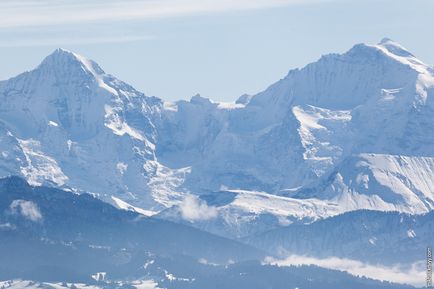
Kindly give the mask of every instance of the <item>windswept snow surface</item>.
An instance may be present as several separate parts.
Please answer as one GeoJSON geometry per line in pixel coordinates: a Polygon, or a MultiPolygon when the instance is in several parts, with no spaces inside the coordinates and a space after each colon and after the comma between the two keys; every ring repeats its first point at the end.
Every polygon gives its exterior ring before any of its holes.
{"type": "Polygon", "coordinates": [[[356,209],[391,210],[418,214],[430,211],[434,205],[434,69],[421,61],[399,44],[387,38],[375,45],[358,44],[343,54],[329,54],[303,68],[291,70],[285,77],[258,94],[241,96],[235,103],[218,103],[196,94],[190,101],[165,102],[155,97],[149,97],[105,72],[94,62],[69,51],[59,49],[49,56],[35,69],[0,83],[0,176],[21,175],[34,184],[40,184],[91,192],[122,208],[188,223],[219,234],[238,237],[297,222],[309,222],[356,209]],[[182,208],[188,195],[198,195],[214,213],[205,218],[182,218],[182,208]]]}

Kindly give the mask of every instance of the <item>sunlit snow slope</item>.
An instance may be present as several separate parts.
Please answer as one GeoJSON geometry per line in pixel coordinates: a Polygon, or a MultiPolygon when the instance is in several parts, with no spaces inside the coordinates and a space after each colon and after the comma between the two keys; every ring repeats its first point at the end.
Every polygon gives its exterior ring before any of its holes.
{"type": "Polygon", "coordinates": [[[399,44],[389,39],[384,39],[377,45],[357,44],[346,53],[327,55],[301,69],[291,70],[288,75],[257,95],[243,96],[235,103],[218,103],[197,95],[190,100],[171,103],[147,96],[105,72],[95,63],[71,52],[59,49],[45,59],[36,69],[0,83],[0,175],[23,175],[31,184],[42,184],[92,192],[122,208],[188,223],[216,233],[233,236],[243,236],[299,221],[308,222],[356,209],[391,210],[418,214],[430,211],[434,205],[434,69],[421,61],[399,44]]]}

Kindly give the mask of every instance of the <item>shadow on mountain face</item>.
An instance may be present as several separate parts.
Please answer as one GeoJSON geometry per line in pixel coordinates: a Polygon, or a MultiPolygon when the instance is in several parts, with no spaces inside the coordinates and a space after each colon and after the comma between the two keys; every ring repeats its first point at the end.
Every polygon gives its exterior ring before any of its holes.
{"type": "Polygon", "coordinates": [[[281,267],[261,264],[264,254],[260,251],[248,246],[185,226],[157,219],[142,216],[132,212],[117,209],[87,194],[80,195],[56,189],[30,186],[20,178],[12,177],[0,180],[0,257],[0,280],[14,279],[16,278],[41,281],[62,282],[79,282],[96,285],[102,288],[126,288],[128,281],[140,279],[155,279],[160,288],[177,289],[193,289],[234,288],[241,289],[334,288],[368,289],[372,288],[391,289],[408,289],[414,287],[376,281],[365,278],[358,278],[345,273],[311,266],[291,267],[281,267]],[[99,272],[104,272],[107,277],[105,281],[95,281],[92,276],[99,272]]]}
{"type": "Polygon", "coordinates": [[[54,271],[62,271],[65,277],[77,276],[81,280],[92,273],[102,271],[125,272],[135,272],[142,264],[146,254],[156,254],[164,256],[183,255],[198,259],[203,258],[211,262],[222,263],[253,259],[260,259],[265,256],[262,252],[246,245],[201,231],[187,226],[147,217],[131,212],[117,209],[87,194],[79,195],[55,189],[43,187],[32,187],[20,178],[13,177],[0,180],[0,193],[1,197],[0,208],[0,237],[1,241],[0,252],[2,259],[0,272],[0,278],[27,277],[34,279],[39,276],[56,278],[59,274],[54,271]],[[58,270],[48,269],[55,266],[58,270]]]}

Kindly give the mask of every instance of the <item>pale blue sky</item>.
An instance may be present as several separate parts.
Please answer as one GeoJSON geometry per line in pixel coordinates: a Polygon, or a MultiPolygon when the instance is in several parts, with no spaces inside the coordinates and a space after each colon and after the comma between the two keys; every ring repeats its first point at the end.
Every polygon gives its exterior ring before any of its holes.
{"type": "Polygon", "coordinates": [[[434,63],[434,0],[166,0],[87,0],[0,0],[0,79],[6,79],[35,66],[56,48],[61,47],[74,51],[98,62],[104,70],[131,84],[148,95],[154,95],[167,100],[187,99],[197,93],[215,100],[233,101],[243,93],[255,94],[286,75],[289,69],[300,67],[318,59],[322,54],[345,51],[359,42],[376,43],[386,36],[400,43],[429,65],[434,63]]]}

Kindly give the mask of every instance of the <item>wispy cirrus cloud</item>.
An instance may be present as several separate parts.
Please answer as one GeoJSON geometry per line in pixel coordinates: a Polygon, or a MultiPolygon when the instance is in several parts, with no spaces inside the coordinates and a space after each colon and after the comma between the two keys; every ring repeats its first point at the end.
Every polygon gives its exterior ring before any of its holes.
{"type": "Polygon", "coordinates": [[[39,1],[23,0],[4,0],[0,2],[0,28],[15,27],[44,26],[68,24],[80,24],[94,22],[108,22],[130,20],[138,20],[184,16],[213,13],[220,13],[230,11],[252,10],[293,5],[302,5],[333,1],[331,0],[123,0],[114,0],[102,1],[92,0],[88,1],[78,0],[74,1],[68,0],[43,0],[39,1]]]}
{"type": "Polygon", "coordinates": [[[64,37],[52,36],[46,37],[24,38],[19,38],[9,39],[5,41],[0,40],[0,48],[11,47],[25,47],[48,46],[61,46],[65,45],[88,44],[117,43],[132,42],[138,41],[149,40],[153,38],[152,36],[126,35],[119,35],[107,36],[101,35],[89,36],[81,35],[74,37],[64,37]]]}
{"type": "Polygon", "coordinates": [[[325,2],[343,1],[341,0],[104,0],[0,0],[0,48],[16,47],[59,46],[90,44],[136,42],[155,38],[152,27],[142,25],[143,21],[168,19],[176,17],[186,17],[198,15],[219,15],[226,12],[236,11],[255,10],[296,5],[308,5],[325,2]]]}

